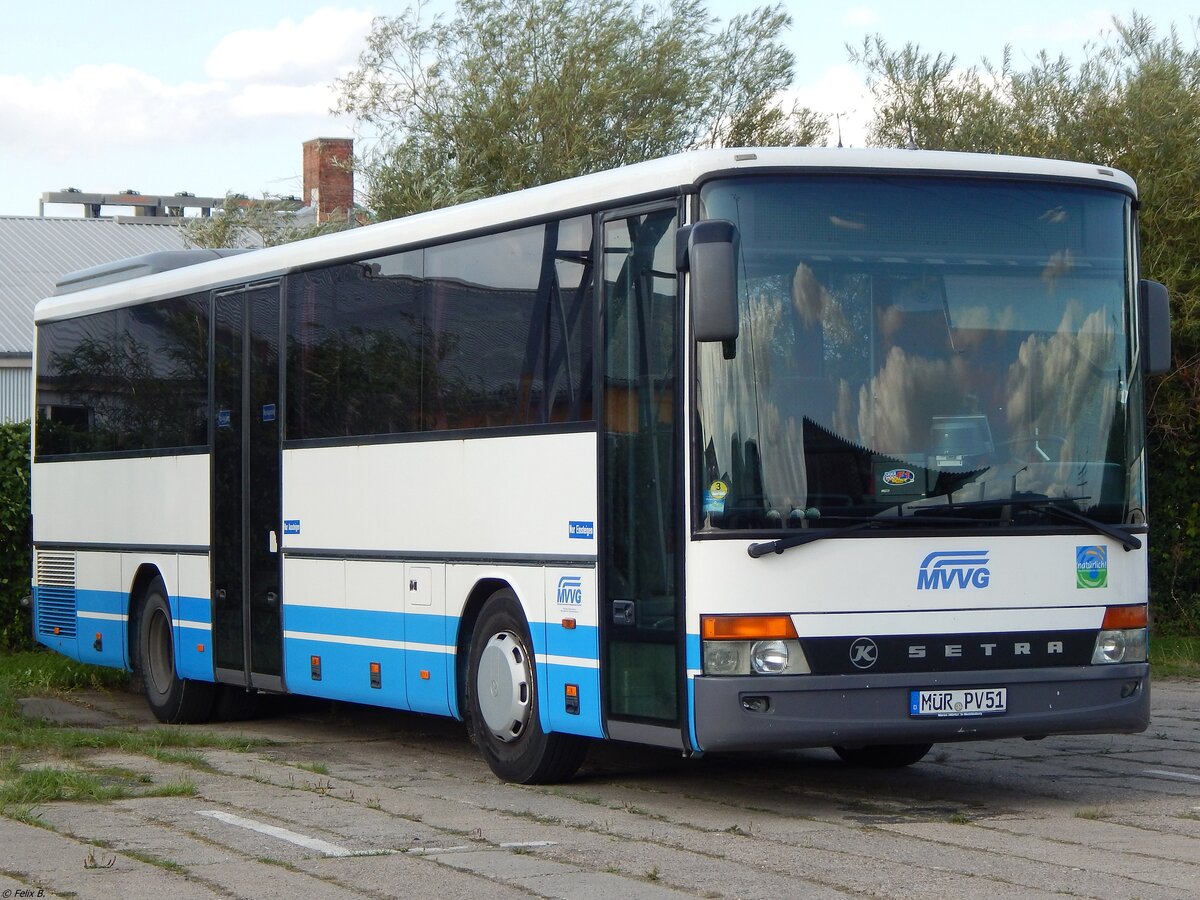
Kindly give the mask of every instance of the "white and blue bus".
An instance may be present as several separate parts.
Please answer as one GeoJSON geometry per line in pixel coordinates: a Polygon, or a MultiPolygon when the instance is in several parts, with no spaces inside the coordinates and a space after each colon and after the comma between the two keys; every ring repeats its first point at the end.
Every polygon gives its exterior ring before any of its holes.
{"type": "Polygon", "coordinates": [[[151,709],[165,723],[242,715],[253,696],[281,691],[459,718],[499,778],[534,783],[571,777],[591,740],[610,739],[701,752],[830,746],[852,763],[885,766],[917,762],[934,742],[1145,730],[1149,719],[1144,383],[1171,355],[1165,288],[1138,278],[1136,187],[1124,173],[1093,165],[982,155],[836,149],[698,151],[275,248],[157,254],[76,274],[38,306],[33,480],[35,635],[44,644],[79,661],[140,670],[151,709]]]}

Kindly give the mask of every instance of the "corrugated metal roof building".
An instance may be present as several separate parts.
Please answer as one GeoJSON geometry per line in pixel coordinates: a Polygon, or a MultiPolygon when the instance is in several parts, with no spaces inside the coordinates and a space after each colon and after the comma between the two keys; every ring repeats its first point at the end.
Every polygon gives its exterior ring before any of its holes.
{"type": "Polygon", "coordinates": [[[22,421],[31,417],[33,326],[33,309],[38,300],[53,294],[55,283],[65,274],[107,262],[157,251],[184,249],[185,245],[178,224],[145,224],[113,219],[81,218],[55,218],[0,216],[0,421],[22,421]]]}

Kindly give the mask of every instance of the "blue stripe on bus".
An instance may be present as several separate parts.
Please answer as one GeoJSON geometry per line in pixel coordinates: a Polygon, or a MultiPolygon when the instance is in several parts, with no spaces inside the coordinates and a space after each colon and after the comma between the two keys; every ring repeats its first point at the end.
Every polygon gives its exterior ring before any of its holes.
{"type": "Polygon", "coordinates": [[[405,641],[405,613],[399,612],[319,607],[284,603],[283,609],[283,626],[285,631],[347,637],[369,638],[381,640],[405,641]]]}
{"type": "Polygon", "coordinates": [[[599,672],[597,668],[575,666],[559,663],[538,663],[538,679],[542,689],[541,717],[543,727],[558,732],[598,738],[605,737],[601,721],[599,672]],[[569,712],[566,691],[567,685],[574,685],[577,690],[578,714],[569,712]]]}
{"type": "MultiPolygon", "coordinates": [[[[457,701],[454,640],[460,623],[456,616],[287,605],[283,609],[285,631],[307,635],[284,638],[284,672],[287,689],[294,693],[462,718],[457,701]],[[371,686],[371,663],[380,664],[379,688],[371,686]],[[321,680],[313,679],[312,662],[314,655],[321,660],[321,680]],[[401,646],[368,646],[371,640],[394,642],[401,646]]],[[[566,629],[555,623],[532,622],[536,653],[552,659],[536,664],[541,688],[540,719],[546,730],[603,738],[598,659],[598,630],[593,625],[566,629]],[[578,714],[567,711],[566,685],[576,686],[579,704],[578,714]]],[[[37,634],[39,642],[75,660],[118,668],[131,668],[127,645],[127,594],[115,591],[74,590],[76,635],[37,634]],[[107,618],[90,618],[90,612],[107,618]]],[[[176,667],[180,677],[213,682],[211,602],[207,597],[169,597],[174,630],[176,667]]],[[[39,602],[39,587],[34,585],[35,605],[39,602]]]]}
{"type": "Polygon", "coordinates": [[[127,653],[126,640],[128,627],[125,618],[126,595],[117,592],[75,589],[78,637],[76,659],[89,664],[121,668],[127,668],[127,653]]]}
{"type": "Polygon", "coordinates": [[[547,655],[573,657],[585,660],[597,660],[599,652],[598,627],[579,625],[571,629],[563,628],[559,623],[551,622],[545,625],[545,648],[543,652],[547,655]]]}
{"type": "Polygon", "coordinates": [[[703,751],[698,740],[696,726],[695,676],[690,673],[702,670],[702,660],[701,639],[699,633],[687,633],[685,641],[686,670],[689,674],[686,679],[687,693],[687,721],[692,747],[699,751],[703,751]]]}
{"type": "MultiPolygon", "coordinates": [[[[77,636],[43,634],[38,627],[36,638],[43,644],[73,659],[90,664],[129,669],[133,668],[127,643],[128,629],[128,595],[120,591],[74,589],[74,625],[77,636]]],[[[174,630],[176,668],[181,678],[214,681],[211,653],[211,630],[188,627],[182,623],[174,630]]],[[[210,620],[210,603],[207,598],[185,597],[169,597],[168,601],[173,622],[190,621],[208,624],[210,620]]],[[[34,598],[37,605],[41,592],[39,586],[34,586],[34,598]]]]}
{"type": "Polygon", "coordinates": [[[211,624],[212,604],[209,598],[182,596],[180,597],[172,598],[172,607],[175,617],[181,620],[199,622],[211,624]]]}
{"type": "Polygon", "coordinates": [[[180,677],[206,681],[214,681],[212,618],[212,604],[209,598],[182,596],[171,598],[172,619],[179,624],[175,634],[177,671],[180,677]],[[205,625],[209,627],[196,627],[205,625]]]}
{"type": "MultiPolygon", "coordinates": [[[[285,685],[292,692],[462,718],[457,702],[456,639],[460,619],[454,616],[285,604],[283,608],[285,685]],[[370,663],[381,664],[380,688],[371,687],[370,663]],[[319,680],[314,673],[314,657],[320,657],[319,680]],[[375,641],[393,643],[397,646],[370,646],[375,641]]],[[[603,737],[599,699],[598,632],[594,625],[565,630],[556,624],[530,623],[537,654],[554,658],[538,664],[538,681],[541,686],[540,719],[544,729],[596,737],[603,737]],[[568,683],[578,687],[580,709],[578,714],[567,712],[565,694],[568,683]]]]}
{"type": "Polygon", "coordinates": [[[335,643],[299,638],[284,638],[284,660],[285,683],[290,693],[403,709],[409,709],[405,676],[405,653],[402,649],[371,647],[353,644],[335,643]],[[379,688],[371,688],[371,663],[379,664],[379,688]],[[314,671],[313,658],[319,659],[319,671],[314,671]]]}

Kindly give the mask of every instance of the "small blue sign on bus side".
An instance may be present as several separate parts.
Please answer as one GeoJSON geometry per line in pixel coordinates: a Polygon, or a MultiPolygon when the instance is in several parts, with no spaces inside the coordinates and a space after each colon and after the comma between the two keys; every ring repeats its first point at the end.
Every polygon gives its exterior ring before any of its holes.
{"type": "Polygon", "coordinates": [[[284,535],[301,534],[301,521],[298,519],[284,519],[284,535]]]}
{"type": "Polygon", "coordinates": [[[594,523],[591,521],[569,521],[569,538],[573,539],[594,540],[594,523]]]}

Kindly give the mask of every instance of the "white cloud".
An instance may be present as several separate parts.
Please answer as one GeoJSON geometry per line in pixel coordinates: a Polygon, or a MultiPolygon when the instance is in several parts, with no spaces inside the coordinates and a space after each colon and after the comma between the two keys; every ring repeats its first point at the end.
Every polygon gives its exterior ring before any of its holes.
{"type": "Polygon", "coordinates": [[[872,8],[861,6],[856,6],[845,10],[842,16],[842,23],[847,26],[858,28],[867,28],[875,26],[880,20],[880,15],[872,8]]]}
{"type": "Polygon", "coordinates": [[[0,120],[7,125],[0,134],[0,146],[62,158],[79,155],[81,142],[90,146],[139,144],[149,141],[173,142],[187,139],[206,126],[213,115],[219,113],[225,99],[222,85],[191,83],[172,85],[131,67],[119,64],[81,66],[64,75],[35,81],[23,76],[0,76],[0,120]]]}
{"type": "Polygon", "coordinates": [[[236,145],[249,131],[263,133],[284,123],[311,128],[314,134],[331,129],[330,110],[337,101],[331,82],[353,63],[364,44],[372,17],[370,12],[323,7],[299,23],[284,19],[275,29],[233,32],[221,41],[208,59],[207,71],[212,80],[176,83],[126,64],[82,65],[61,74],[36,79],[19,75],[0,75],[0,148],[13,155],[56,160],[79,159],[83,146],[91,156],[114,149],[178,148],[197,144],[236,145]]]}
{"type": "Polygon", "coordinates": [[[872,100],[868,89],[860,73],[850,65],[842,64],[827,69],[814,80],[797,86],[786,93],[788,100],[796,100],[801,104],[829,117],[831,125],[829,140],[830,146],[836,146],[838,138],[838,122],[834,117],[840,118],[841,137],[844,145],[861,147],[866,145],[866,132],[872,113],[872,100]]]}
{"type": "Polygon", "coordinates": [[[288,116],[324,116],[334,105],[337,99],[335,91],[329,83],[305,85],[249,84],[230,99],[228,108],[232,115],[247,118],[288,116]]]}
{"type": "Polygon", "coordinates": [[[211,78],[239,81],[302,83],[316,79],[332,79],[354,64],[365,42],[373,16],[371,11],[323,7],[298,23],[289,18],[270,29],[252,29],[233,32],[219,42],[205,62],[205,70],[211,78]]]}

